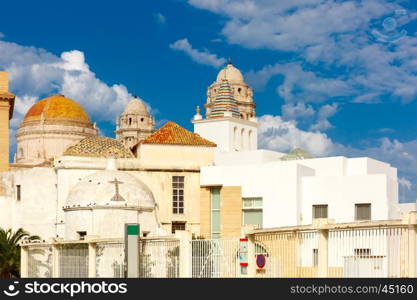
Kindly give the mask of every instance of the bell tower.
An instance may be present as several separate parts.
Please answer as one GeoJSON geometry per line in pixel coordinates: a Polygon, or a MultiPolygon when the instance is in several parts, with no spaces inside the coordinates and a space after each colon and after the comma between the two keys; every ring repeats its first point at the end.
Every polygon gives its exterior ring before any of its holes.
{"type": "Polygon", "coordinates": [[[12,119],[14,106],[15,95],[9,92],[8,85],[8,73],[4,71],[0,71],[0,171],[9,171],[9,121],[12,119]]]}

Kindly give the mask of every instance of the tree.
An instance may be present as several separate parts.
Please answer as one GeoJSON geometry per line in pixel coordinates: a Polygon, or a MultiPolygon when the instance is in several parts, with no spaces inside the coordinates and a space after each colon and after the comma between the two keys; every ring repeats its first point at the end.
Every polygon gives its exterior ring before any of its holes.
{"type": "Polygon", "coordinates": [[[20,242],[25,239],[30,241],[41,240],[38,236],[31,235],[27,232],[21,228],[14,232],[10,229],[6,230],[0,228],[0,277],[4,277],[8,278],[15,277],[20,277],[20,242]]]}

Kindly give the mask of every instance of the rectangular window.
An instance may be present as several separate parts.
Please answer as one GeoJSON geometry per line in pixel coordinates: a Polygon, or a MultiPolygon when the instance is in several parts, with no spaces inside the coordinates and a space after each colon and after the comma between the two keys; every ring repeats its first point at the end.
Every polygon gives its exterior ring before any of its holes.
{"type": "Polygon", "coordinates": [[[367,257],[371,256],[371,249],[367,248],[357,248],[355,249],[354,250],[354,255],[356,256],[363,257],[367,257]]]}
{"type": "Polygon", "coordinates": [[[215,188],[211,189],[211,232],[212,238],[220,238],[220,188],[215,188]]]}
{"type": "Polygon", "coordinates": [[[313,219],[324,218],[328,218],[328,205],[313,205],[313,219]]]}
{"type": "Polygon", "coordinates": [[[172,234],[174,234],[176,230],[185,230],[186,226],[186,222],[172,222],[172,226],[171,224],[172,230],[172,234]]]}
{"type": "Polygon", "coordinates": [[[243,198],[243,225],[257,225],[262,228],[263,214],[263,199],[259,197],[260,198],[243,198]]]}
{"type": "Polygon", "coordinates": [[[17,201],[20,201],[21,199],[21,185],[16,185],[16,195],[17,201]]]}
{"type": "Polygon", "coordinates": [[[355,220],[359,221],[362,220],[371,220],[371,204],[367,203],[369,204],[355,204],[355,220]]]}
{"type": "Polygon", "coordinates": [[[184,212],[184,176],[173,176],[172,178],[173,198],[173,213],[176,214],[183,214],[184,212]]]}
{"type": "Polygon", "coordinates": [[[79,239],[80,240],[84,240],[86,235],[87,235],[87,232],[85,231],[79,231],[77,232],[79,239]]]}

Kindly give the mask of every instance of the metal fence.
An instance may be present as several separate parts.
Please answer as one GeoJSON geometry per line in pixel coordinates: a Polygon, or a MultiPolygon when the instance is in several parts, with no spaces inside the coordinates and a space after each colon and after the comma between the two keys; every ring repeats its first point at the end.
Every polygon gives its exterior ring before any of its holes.
{"type": "MultiPolygon", "coordinates": [[[[417,212],[408,215],[401,220],[360,222],[341,224],[332,224],[328,221],[307,226],[252,230],[246,234],[248,241],[248,268],[240,267],[240,238],[203,239],[193,240],[189,232],[177,232],[175,236],[152,238],[142,238],[139,242],[139,276],[145,278],[166,278],[189,277],[197,278],[276,277],[383,277],[387,278],[410,277],[417,277],[417,212]],[[254,262],[259,254],[265,256],[265,267],[257,267],[254,262]]],[[[124,243],[121,238],[108,240],[66,241],[57,240],[52,243],[32,244],[22,245],[22,277],[125,277],[124,243]]]]}
{"type": "Polygon", "coordinates": [[[180,244],[179,240],[161,240],[141,240],[139,243],[139,276],[143,278],[175,278],[179,277],[180,255],[180,244]]]}
{"type": "Polygon", "coordinates": [[[407,261],[408,251],[408,229],[403,227],[381,227],[383,228],[329,230],[329,236],[328,246],[329,256],[328,258],[329,264],[328,277],[402,277],[406,276],[406,268],[400,266],[407,261]]]}
{"type": "Polygon", "coordinates": [[[84,278],[88,277],[88,265],[89,261],[88,248],[88,244],[82,243],[78,244],[63,244],[58,247],[59,255],[59,278],[84,278]]]}
{"type": "Polygon", "coordinates": [[[321,276],[330,277],[383,277],[388,278],[409,276],[409,265],[413,263],[409,258],[411,254],[417,257],[417,253],[410,253],[409,228],[405,225],[398,224],[390,225],[383,225],[369,222],[369,226],[359,226],[362,224],[336,225],[331,225],[315,229],[291,228],[286,229],[252,231],[252,235],[254,243],[254,255],[263,254],[267,262],[264,268],[256,268],[255,277],[319,277],[320,255],[323,255],[321,276]],[[320,243],[320,233],[322,237],[322,243],[320,243]]]}
{"type": "Polygon", "coordinates": [[[259,234],[255,234],[254,238],[255,246],[255,256],[262,254],[265,256],[267,263],[265,267],[257,270],[256,277],[317,277],[318,253],[318,237],[317,232],[307,231],[305,232],[276,232],[259,234]]]}
{"type": "Polygon", "coordinates": [[[239,259],[239,238],[231,238],[229,239],[218,239],[196,240],[191,240],[192,262],[192,278],[222,278],[233,277],[231,278],[239,277],[240,272],[239,259]]]}

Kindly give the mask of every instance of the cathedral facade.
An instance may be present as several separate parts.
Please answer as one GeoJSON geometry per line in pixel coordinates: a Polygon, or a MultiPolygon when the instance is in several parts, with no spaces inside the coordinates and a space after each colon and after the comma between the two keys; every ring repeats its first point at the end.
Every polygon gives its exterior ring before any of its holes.
{"type": "MultiPolygon", "coordinates": [[[[105,238],[122,238],[124,223],[140,223],[143,236],[167,235],[179,230],[186,230],[196,235],[210,238],[239,237],[244,226],[272,227],[308,224],[317,216],[333,218],[337,221],[354,221],[356,207],[366,208],[360,213],[372,219],[397,219],[402,211],[415,209],[415,204],[403,205],[398,204],[398,183],[396,169],[388,164],[366,158],[350,159],[342,157],[314,158],[299,148],[287,154],[257,148],[258,128],[252,90],[245,82],[242,73],[230,62],[219,72],[215,81],[208,87],[204,113],[198,108],[193,119],[194,133],[170,121],[156,130],[155,121],[144,102],[136,98],[127,103],[116,123],[115,138],[102,137],[86,111],[74,100],[61,95],[54,95],[38,101],[28,110],[16,133],[17,147],[14,162],[0,161],[0,228],[22,228],[45,239],[77,240],[90,236],[105,238]],[[320,214],[316,215],[315,208],[320,208],[320,214]]],[[[0,73],[0,152],[8,153],[8,123],[13,113],[14,95],[8,91],[7,73],[0,73]]]]}

